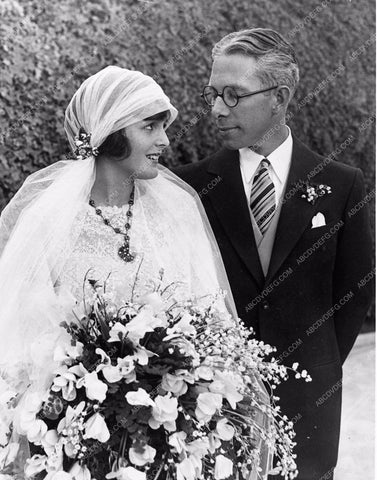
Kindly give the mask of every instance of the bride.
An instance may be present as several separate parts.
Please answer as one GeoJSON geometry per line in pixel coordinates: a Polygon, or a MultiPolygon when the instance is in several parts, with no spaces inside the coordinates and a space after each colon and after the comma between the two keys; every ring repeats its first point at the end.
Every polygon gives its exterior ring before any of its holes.
{"type": "MultiPolygon", "coordinates": [[[[64,312],[72,306],[72,297],[78,304],[86,293],[83,284],[85,275],[94,281],[108,280],[119,302],[142,296],[150,287],[149,282],[163,273],[165,284],[177,283],[181,286],[175,294],[204,296],[222,290],[227,292],[223,307],[235,316],[236,312],[220,254],[198,197],[188,185],[158,163],[160,155],[169,144],[165,131],[177,116],[177,112],[155,80],[139,72],[110,65],[87,79],[74,95],[66,111],[65,129],[76,159],[58,162],[31,175],[2,213],[0,220],[0,398],[21,396],[28,389],[48,388],[54,366],[53,351],[60,338],[59,324],[64,318],[64,312]]],[[[11,419],[6,411],[0,412],[0,444],[4,444],[11,427],[17,438],[17,407],[11,419]]],[[[28,455],[26,444],[22,455],[28,455]]],[[[25,456],[19,461],[25,463],[25,456]]]]}

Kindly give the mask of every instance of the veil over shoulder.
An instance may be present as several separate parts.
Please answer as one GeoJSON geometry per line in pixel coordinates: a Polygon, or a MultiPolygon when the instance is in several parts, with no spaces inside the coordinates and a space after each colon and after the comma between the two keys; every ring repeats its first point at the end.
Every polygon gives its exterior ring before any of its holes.
{"type": "MultiPolygon", "coordinates": [[[[53,335],[62,319],[60,291],[69,263],[74,263],[82,268],[70,280],[76,284],[76,293],[81,287],[85,272],[96,265],[98,258],[94,256],[92,265],[90,256],[86,257],[83,251],[77,251],[77,246],[83,235],[88,235],[85,216],[90,208],[88,202],[95,175],[95,159],[91,157],[80,162],[74,161],[60,162],[29,177],[14,199],[6,208],[2,215],[0,231],[4,240],[0,261],[0,292],[5,301],[0,303],[0,347],[2,354],[0,365],[5,366],[21,364],[28,369],[34,364],[33,353],[35,342],[40,343],[41,335],[53,335]]],[[[109,265],[106,258],[106,274],[119,272],[130,285],[135,279],[138,260],[142,262],[141,268],[144,274],[139,280],[140,289],[151,276],[157,276],[160,269],[164,270],[167,282],[180,281],[184,283],[188,294],[205,295],[221,290],[228,292],[225,299],[229,313],[237,315],[225,271],[217,245],[197,195],[191,188],[167,169],[160,165],[158,177],[151,180],[135,180],[135,239],[138,256],[134,264],[127,267],[119,258],[109,265]]]]}

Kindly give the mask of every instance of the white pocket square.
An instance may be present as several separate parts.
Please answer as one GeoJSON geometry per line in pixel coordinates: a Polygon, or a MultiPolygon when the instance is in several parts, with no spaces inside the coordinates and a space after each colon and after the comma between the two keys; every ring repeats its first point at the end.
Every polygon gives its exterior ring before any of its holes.
{"type": "Polygon", "coordinates": [[[312,227],[310,228],[316,228],[327,225],[326,224],[326,223],[324,215],[320,212],[318,212],[312,219],[312,227]]]}

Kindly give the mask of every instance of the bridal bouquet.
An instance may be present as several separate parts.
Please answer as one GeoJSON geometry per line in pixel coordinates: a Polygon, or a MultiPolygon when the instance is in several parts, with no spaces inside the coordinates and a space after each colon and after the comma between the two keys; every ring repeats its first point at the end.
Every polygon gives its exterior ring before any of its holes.
{"type": "Polygon", "coordinates": [[[32,456],[25,463],[25,477],[52,480],[148,480],[243,479],[258,478],[258,470],[271,468],[271,454],[278,460],[277,471],[285,478],[294,479],[297,473],[293,452],[293,423],[279,413],[272,391],[274,386],[287,377],[287,367],[266,359],[275,349],[250,337],[250,331],[225,311],[221,295],[176,301],[172,285],[162,288],[162,275],[152,292],[134,302],[129,301],[120,306],[115,304],[105,285],[89,279],[91,296],[85,299],[81,313],[76,313],[76,318],[61,325],[67,331],[70,342],[55,349],[54,358],[59,364],[47,393],[26,392],[19,415],[19,426],[29,442],[32,456]],[[260,379],[272,388],[268,395],[260,379]]]}

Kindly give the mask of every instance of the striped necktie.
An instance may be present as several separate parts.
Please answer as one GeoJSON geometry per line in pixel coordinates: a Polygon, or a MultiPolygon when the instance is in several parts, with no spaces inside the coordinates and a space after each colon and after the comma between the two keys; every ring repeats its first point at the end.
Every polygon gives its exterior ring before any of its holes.
{"type": "Polygon", "coordinates": [[[269,160],[265,158],[261,161],[253,181],[250,199],[250,207],[255,220],[263,236],[267,230],[273,217],[276,208],[275,199],[275,188],[267,168],[270,164],[269,160]]]}

